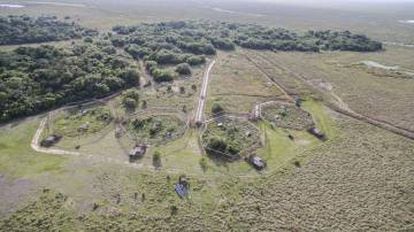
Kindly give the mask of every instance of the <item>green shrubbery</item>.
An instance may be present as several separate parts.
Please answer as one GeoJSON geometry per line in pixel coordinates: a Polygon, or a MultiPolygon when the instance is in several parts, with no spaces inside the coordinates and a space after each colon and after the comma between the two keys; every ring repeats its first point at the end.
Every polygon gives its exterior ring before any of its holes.
{"type": "Polygon", "coordinates": [[[139,92],[135,89],[128,89],[130,90],[126,90],[122,95],[122,103],[124,107],[128,109],[133,110],[138,106],[139,100],[139,92]]]}
{"type": "Polygon", "coordinates": [[[180,74],[183,75],[190,75],[191,73],[191,66],[187,63],[182,63],[178,65],[177,64],[175,71],[180,74]]]}

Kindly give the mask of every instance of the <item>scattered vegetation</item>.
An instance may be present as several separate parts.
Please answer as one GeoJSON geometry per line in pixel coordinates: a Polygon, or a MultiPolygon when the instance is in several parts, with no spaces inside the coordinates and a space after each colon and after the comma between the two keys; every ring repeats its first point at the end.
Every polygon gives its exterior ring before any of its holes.
{"type": "Polygon", "coordinates": [[[68,197],[60,193],[52,191],[48,189],[43,189],[43,191],[38,199],[30,203],[16,212],[9,218],[0,222],[0,231],[40,231],[63,230],[71,230],[75,219],[75,215],[73,209],[68,204],[68,197]]]}
{"type": "Polygon", "coordinates": [[[73,39],[79,39],[84,36],[93,36],[98,34],[98,32],[94,30],[84,28],[78,25],[74,22],[67,22],[58,20],[56,16],[51,16],[31,17],[26,15],[18,16],[11,15],[7,16],[0,16],[0,45],[22,44],[27,43],[35,43],[64,40],[73,39]]]}

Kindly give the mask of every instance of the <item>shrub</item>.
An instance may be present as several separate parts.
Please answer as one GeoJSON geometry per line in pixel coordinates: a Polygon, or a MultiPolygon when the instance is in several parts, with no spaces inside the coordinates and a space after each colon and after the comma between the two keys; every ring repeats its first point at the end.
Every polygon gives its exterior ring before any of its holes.
{"type": "Polygon", "coordinates": [[[224,113],[224,108],[218,103],[214,103],[212,107],[212,113],[218,115],[216,114],[220,114],[224,113]]]}
{"type": "Polygon", "coordinates": [[[203,64],[207,61],[206,60],[204,56],[190,56],[186,58],[185,61],[186,62],[192,66],[203,64]]]}
{"type": "Polygon", "coordinates": [[[158,69],[154,69],[151,73],[153,77],[156,82],[168,82],[174,80],[174,75],[171,71],[167,70],[158,69]]]}
{"type": "Polygon", "coordinates": [[[201,167],[204,172],[207,171],[208,167],[207,160],[205,157],[202,157],[199,162],[199,163],[201,167]]]}
{"type": "Polygon", "coordinates": [[[189,64],[187,63],[182,63],[177,65],[175,71],[181,75],[190,75],[191,73],[191,68],[189,64]]]}
{"type": "Polygon", "coordinates": [[[130,109],[134,109],[137,107],[139,100],[139,93],[137,90],[133,89],[128,89],[130,90],[126,90],[122,95],[122,103],[125,108],[130,109]]]}

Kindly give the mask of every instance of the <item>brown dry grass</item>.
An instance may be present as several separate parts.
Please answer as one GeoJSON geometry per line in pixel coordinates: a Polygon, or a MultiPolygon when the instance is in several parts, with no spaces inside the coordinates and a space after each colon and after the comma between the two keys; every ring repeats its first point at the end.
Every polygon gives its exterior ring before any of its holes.
{"type": "Polygon", "coordinates": [[[226,111],[240,113],[250,112],[255,104],[263,102],[270,99],[274,99],[282,96],[282,92],[275,86],[271,84],[269,80],[250,62],[244,57],[242,51],[235,51],[237,52],[228,53],[220,52],[217,57],[217,62],[212,72],[208,92],[208,98],[206,111],[209,115],[212,104],[216,101],[222,103],[226,111]]]}
{"type": "MultiPolygon", "coordinates": [[[[394,47],[387,47],[386,51],[378,53],[362,53],[336,52],[317,54],[291,53],[266,53],[265,55],[270,62],[274,62],[290,69],[314,83],[323,83],[322,88],[329,84],[333,87],[332,91],[341,98],[349,107],[357,112],[377,119],[386,121],[414,131],[414,100],[414,83],[413,79],[395,78],[384,76],[375,76],[364,70],[354,66],[350,65],[365,60],[372,60],[383,64],[392,65],[398,65],[402,67],[411,69],[414,58],[410,55],[414,50],[412,49],[402,49],[394,47]]],[[[287,76],[290,79],[295,77],[287,76]]]]}

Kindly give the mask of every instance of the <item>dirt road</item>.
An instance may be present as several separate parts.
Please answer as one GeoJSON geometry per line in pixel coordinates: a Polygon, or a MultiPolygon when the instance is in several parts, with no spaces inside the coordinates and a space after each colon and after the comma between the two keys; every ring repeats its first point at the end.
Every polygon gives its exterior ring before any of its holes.
{"type": "Polygon", "coordinates": [[[206,99],[207,97],[208,83],[211,71],[216,62],[216,60],[213,60],[208,66],[204,74],[199,98],[198,105],[195,117],[195,122],[198,123],[202,123],[203,121],[203,114],[205,106],[206,99]]]}
{"type": "Polygon", "coordinates": [[[81,154],[77,152],[66,151],[58,149],[54,149],[44,148],[39,145],[40,143],[39,141],[42,133],[48,120],[47,116],[46,118],[42,119],[42,120],[31,142],[31,145],[32,149],[38,152],[50,154],[61,155],[71,155],[78,156],[81,154]]]}
{"type": "MultiPolygon", "coordinates": [[[[307,78],[301,74],[297,73],[290,69],[279,61],[271,60],[261,55],[258,55],[263,59],[270,63],[281,70],[295,78],[309,87],[313,90],[321,94],[321,96],[328,96],[328,98],[324,99],[324,104],[329,108],[339,113],[384,129],[391,132],[405,137],[414,140],[414,132],[396,125],[361,114],[354,111],[337,95],[334,92],[321,90],[318,86],[316,86],[307,78]]],[[[289,95],[288,89],[279,82],[271,78],[272,82],[278,86],[285,91],[284,92],[289,95]]],[[[251,58],[247,58],[257,67],[260,69],[257,63],[253,62],[251,58]]],[[[269,76],[263,69],[264,74],[269,76]]],[[[245,56],[248,57],[248,55],[245,56]]]]}

